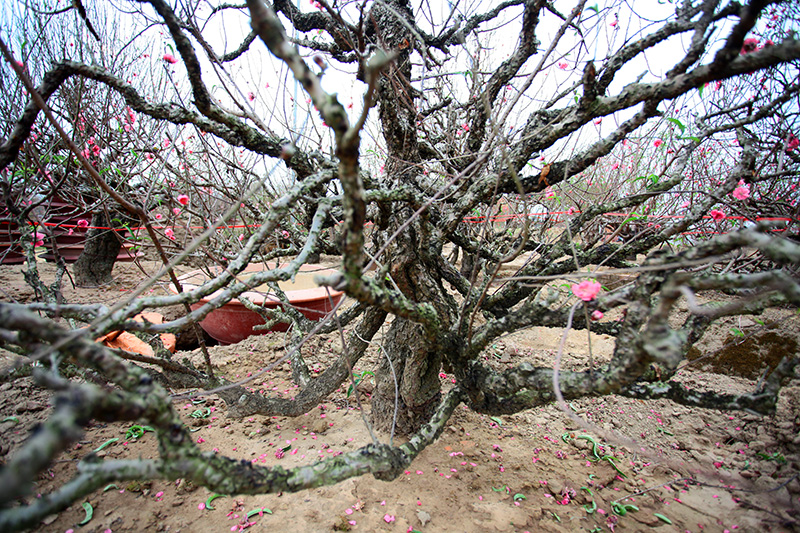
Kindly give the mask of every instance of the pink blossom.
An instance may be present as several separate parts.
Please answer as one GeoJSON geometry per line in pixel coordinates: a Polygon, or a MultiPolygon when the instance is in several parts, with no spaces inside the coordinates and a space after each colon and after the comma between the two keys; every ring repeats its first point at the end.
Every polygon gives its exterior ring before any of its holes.
{"type": "Polygon", "coordinates": [[[600,125],[602,121],[602,117],[598,117],[592,122],[596,125],[600,125]]]}
{"type": "Polygon", "coordinates": [[[656,139],[653,144],[654,144],[655,148],[659,148],[663,143],[664,142],[660,139],[656,139]]]}
{"type": "Polygon", "coordinates": [[[591,315],[591,319],[596,321],[602,319],[604,315],[603,311],[598,310],[594,310],[591,315]]]}
{"type": "Polygon", "coordinates": [[[177,202],[182,205],[184,206],[188,205],[190,200],[188,195],[184,194],[180,194],[177,198],[177,202]]]}
{"type": "Polygon", "coordinates": [[[618,20],[613,20],[615,21],[612,21],[609,25],[612,27],[616,27],[618,24],[618,20]]]}
{"type": "Polygon", "coordinates": [[[90,225],[89,224],[88,220],[84,219],[79,219],[77,222],[77,227],[82,228],[86,228],[90,225]]]}
{"type": "Polygon", "coordinates": [[[395,521],[395,515],[385,514],[383,518],[386,523],[391,523],[395,521]]]}
{"type": "Polygon", "coordinates": [[[165,234],[167,238],[171,240],[175,240],[174,233],[172,229],[173,228],[168,228],[165,230],[165,234]]]}
{"type": "Polygon", "coordinates": [[[160,220],[162,219],[162,215],[160,213],[156,213],[158,214],[155,214],[155,218],[156,220],[160,220]]]}
{"type": "Polygon", "coordinates": [[[181,209],[177,207],[176,207],[172,209],[173,214],[176,216],[180,214],[181,213],[181,209]]]}
{"type": "Polygon", "coordinates": [[[44,234],[36,231],[35,236],[35,247],[39,247],[44,245],[44,238],[47,236],[44,234]]]}
{"type": "Polygon", "coordinates": [[[685,201],[680,207],[684,209],[688,208],[690,206],[690,202],[689,201],[685,201]]]}
{"type": "Polygon", "coordinates": [[[718,221],[725,220],[726,216],[722,211],[718,210],[710,210],[709,214],[713,220],[718,221]]]}
{"type": "Polygon", "coordinates": [[[253,92],[249,92],[248,95],[248,100],[252,102],[253,101],[255,100],[255,94],[253,92]]]}
{"type": "Polygon", "coordinates": [[[799,146],[800,146],[800,139],[798,139],[795,135],[791,134],[789,134],[786,146],[786,151],[788,152],[792,151],[799,146]]]}
{"type": "Polygon", "coordinates": [[[290,238],[290,234],[288,231],[284,230],[281,233],[281,234],[284,239],[288,239],[290,238]]]}
{"type": "Polygon", "coordinates": [[[742,182],[740,182],[738,186],[733,190],[732,194],[735,198],[739,200],[743,200],[747,199],[750,195],[750,189],[747,185],[742,182]]]}
{"type": "Polygon", "coordinates": [[[562,70],[566,70],[568,67],[568,63],[564,61],[558,63],[558,68],[562,70]]]}
{"type": "Polygon", "coordinates": [[[601,285],[599,282],[586,280],[577,284],[573,284],[571,287],[573,294],[582,300],[587,302],[593,300],[601,290],[601,285]]]}
{"type": "Polygon", "coordinates": [[[741,54],[745,54],[753,52],[759,49],[759,39],[755,38],[748,38],[744,40],[743,45],[741,50],[741,54]]]}
{"type": "Polygon", "coordinates": [[[169,54],[164,54],[163,59],[166,62],[170,64],[176,64],[177,60],[173,55],[169,54]]]}

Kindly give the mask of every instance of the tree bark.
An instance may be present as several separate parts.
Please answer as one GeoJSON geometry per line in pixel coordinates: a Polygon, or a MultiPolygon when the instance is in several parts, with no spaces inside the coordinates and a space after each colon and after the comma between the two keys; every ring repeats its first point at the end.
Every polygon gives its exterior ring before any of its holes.
{"type": "Polygon", "coordinates": [[[85,246],[83,251],[74,265],[73,270],[76,285],[80,287],[97,287],[109,283],[112,279],[112,270],[122,246],[121,240],[114,230],[99,228],[108,228],[110,225],[106,211],[102,209],[93,214],[91,228],[88,232],[85,246]]]}

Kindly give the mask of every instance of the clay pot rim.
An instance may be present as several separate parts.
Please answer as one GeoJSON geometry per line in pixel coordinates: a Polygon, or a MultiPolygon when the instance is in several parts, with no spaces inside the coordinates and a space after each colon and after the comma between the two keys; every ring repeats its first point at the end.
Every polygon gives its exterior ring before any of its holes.
{"type": "MultiPolygon", "coordinates": [[[[290,302],[294,305],[311,302],[318,301],[329,296],[335,301],[345,293],[329,287],[313,287],[315,288],[284,291],[290,302]]],[[[254,291],[246,291],[241,294],[255,304],[268,307],[276,307],[282,303],[274,294],[254,291]]],[[[193,278],[201,277],[204,281],[208,281],[208,277],[202,270],[198,269],[178,277],[178,280],[185,291],[194,291],[200,286],[196,283],[184,282],[193,278]]],[[[337,273],[335,269],[305,264],[300,266],[299,273],[311,273],[328,274],[337,273]]],[[[273,269],[277,266],[272,263],[249,264],[241,273],[250,273],[273,269]]],[[[200,303],[207,303],[220,295],[221,289],[197,301],[200,303]]],[[[237,298],[232,298],[225,306],[235,306],[244,308],[244,304],[237,298]]],[[[176,295],[177,291],[173,284],[169,284],[169,290],[176,295]]]]}

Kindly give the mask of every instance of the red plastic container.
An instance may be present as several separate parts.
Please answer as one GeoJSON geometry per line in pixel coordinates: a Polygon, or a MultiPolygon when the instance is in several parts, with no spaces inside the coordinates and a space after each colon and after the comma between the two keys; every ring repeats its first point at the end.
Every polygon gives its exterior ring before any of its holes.
{"type": "MultiPolygon", "coordinates": [[[[334,273],[334,270],[321,268],[313,265],[302,265],[293,284],[291,281],[279,282],[279,286],[285,293],[291,304],[311,320],[321,320],[342,299],[343,292],[324,287],[318,287],[313,281],[314,275],[334,273]]],[[[247,309],[238,299],[234,299],[222,307],[213,311],[200,322],[201,327],[213,338],[223,344],[234,344],[254,334],[264,334],[270,331],[286,331],[289,325],[285,323],[278,323],[269,330],[253,331],[255,326],[264,324],[264,320],[256,313],[247,309]]],[[[242,294],[255,304],[273,308],[281,306],[277,297],[266,285],[242,294]]],[[[184,291],[195,290],[199,285],[208,280],[208,276],[199,269],[178,278],[184,291]]],[[[274,267],[274,265],[254,264],[247,267],[239,277],[243,282],[250,274],[274,267]]],[[[219,293],[214,293],[192,305],[192,309],[196,309],[216,297],[219,293]]],[[[170,285],[171,292],[176,292],[174,287],[170,285]]]]}

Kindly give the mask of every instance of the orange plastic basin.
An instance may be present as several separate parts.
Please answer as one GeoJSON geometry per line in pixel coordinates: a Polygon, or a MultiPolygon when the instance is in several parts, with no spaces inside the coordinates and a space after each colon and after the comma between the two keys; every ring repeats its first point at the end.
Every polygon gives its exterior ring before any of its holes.
{"type": "MultiPolygon", "coordinates": [[[[314,275],[335,273],[333,269],[324,269],[311,265],[302,265],[293,282],[289,281],[279,282],[278,286],[283,290],[292,305],[310,320],[319,320],[329,313],[342,298],[343,292],[324,287],[319,287],[313,282],[314,275]]],[[[211,312],[200,322],[200,326],[213,338],[223,344],[234,344],[254,334],[264,334],[270,331],[286,331],[289,325],[285,323],[278,323],[268,330],[254,331],[254,327],[265,323],[261,316],[249,310],[237,299],[233,299],[222,307],[211,312]]],[[[269,308],[277,308],[282,305],[275,294],[266,284],[242,293],[246,298],[255,304],[269,308]]],[[[183,291],[192,291],[210,278],[202,271],[198,270],[179,277],[183,291]]],[[[275,267],[273,265],[255,264],[249,266],[237,277],[241,281],[246,281],[250,274],[275,267]]],[[[215,298],[219,293],[212,294],[192,305],[193,310],[215,298]]],[[[176,292],[174,287],[170,286],[171,291],[176,292]]]]}

